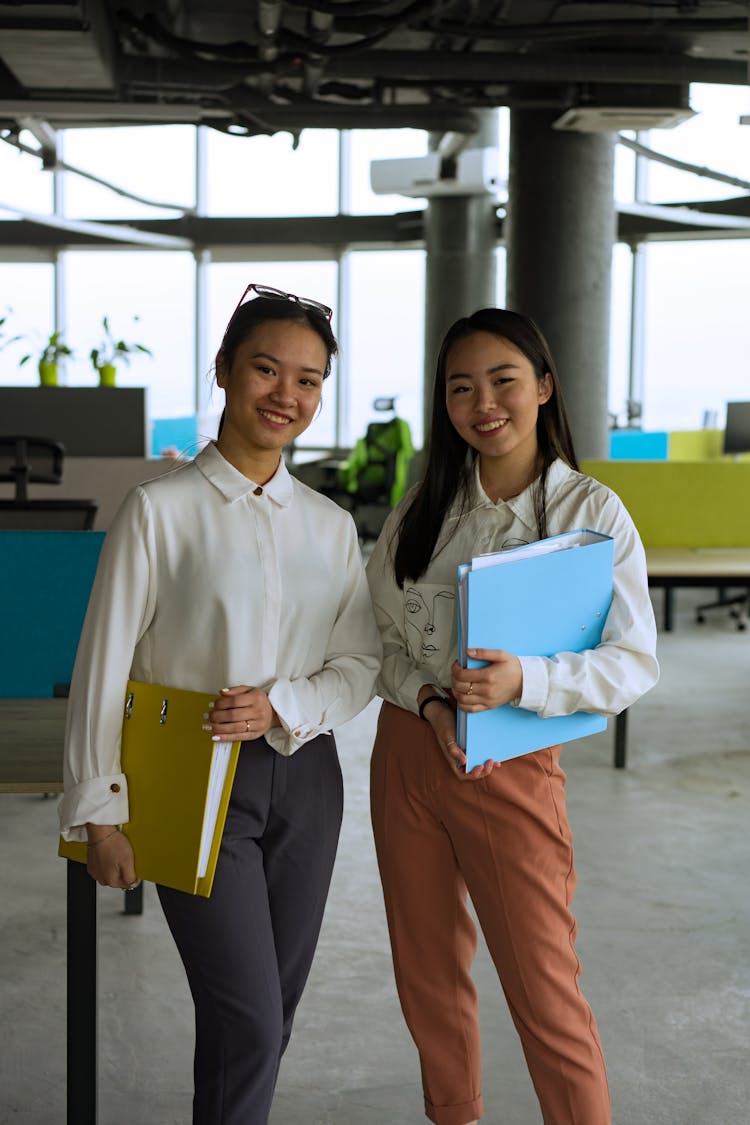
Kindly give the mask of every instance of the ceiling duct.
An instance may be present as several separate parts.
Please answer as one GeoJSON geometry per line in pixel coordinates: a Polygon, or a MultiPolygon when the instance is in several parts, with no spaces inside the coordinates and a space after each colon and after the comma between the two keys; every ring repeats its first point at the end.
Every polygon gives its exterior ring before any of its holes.
{"type": "Polygon", "coordinates": [[[26,90],[41,91],[74,89],[84,91],[112,91],[114,87],[114,33],[106,13],[96,0],[89,0],[84,4],[34,6],[32,16],[27,15],[25,5],[14,7],[15,15],[6,16],[11,6],[0,4],[0,53],[2,61],[13,76],[26,90]]]}

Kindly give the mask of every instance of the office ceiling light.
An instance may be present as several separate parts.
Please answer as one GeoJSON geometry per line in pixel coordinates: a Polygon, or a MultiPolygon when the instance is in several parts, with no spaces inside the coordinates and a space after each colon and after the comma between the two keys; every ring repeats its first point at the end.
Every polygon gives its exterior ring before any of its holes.
{"type": "Polygon", "coordinates": [[[591,106],[570,108],[552,124],[555,129],[591,133],[615,133],[627,131],[646,131],[657,128],[672,128],[697,115],[690,108],[678,107],[668,108],[662,107],[591,106]]]}

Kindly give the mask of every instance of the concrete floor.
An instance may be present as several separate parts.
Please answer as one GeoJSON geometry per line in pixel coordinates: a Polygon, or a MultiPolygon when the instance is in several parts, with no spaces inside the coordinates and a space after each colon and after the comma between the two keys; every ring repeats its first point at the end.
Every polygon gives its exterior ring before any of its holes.
{"type": "MultiPolygon", "coordinates": [[[[750,1120],[750,1012],[750,832],[750,633],[737,633],[724,615],[699,628],[692,623],[690,594],[680,593],[675,632],[661,637],[662,682],[631,713],[628,769],[612,770],[612,732],[569,745],[564,754],[579,880],[576,902],[584,989],[596,1013],[608,1061],[616,1125],[746,1125],[750,1120]]],[[[402,1023],[395,995],[369,824],[366,769],[378,704],[338,732],[347,796],[344,831],[319,952],[282,1069],[271,1125],[418,1125],[423,1119],[416,1053],[402,1023]]],[[[0,1122],[16,1125],[60,1125],[65,1119],[64,1023],[65,885],[63,862],[57,859],[55,800],[3,795],[0,952],[4,974],[0,1004],[0,1122]]],[[[100,891],[100,1125],[189,1125],[193,1014],[187,988],[151,886],[143,917],[124,917],[121,893],[100,891]]],[[[480,947],[475,966],[482,1005],[486,1122],[531,1125],[541,1120],[514,1030],[485,950],[480,947]]]]}

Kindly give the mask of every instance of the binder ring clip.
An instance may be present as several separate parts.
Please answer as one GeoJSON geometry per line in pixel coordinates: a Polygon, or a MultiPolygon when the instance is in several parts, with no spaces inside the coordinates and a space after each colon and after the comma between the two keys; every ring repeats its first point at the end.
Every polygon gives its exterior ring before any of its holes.
{"type": "Polygon", "coordinates": [[[160,725],[164,725],[167,719],[168,703],[168,699],[163,699],[162,702],[159,721],[160,725]]]}
{"type": "Polygon", "coordinates": [[[133,708],[134,694],[131,692],[129,692],[126,698],[125,711],[125,718],[128,719],[131,717],[133,708]]]}

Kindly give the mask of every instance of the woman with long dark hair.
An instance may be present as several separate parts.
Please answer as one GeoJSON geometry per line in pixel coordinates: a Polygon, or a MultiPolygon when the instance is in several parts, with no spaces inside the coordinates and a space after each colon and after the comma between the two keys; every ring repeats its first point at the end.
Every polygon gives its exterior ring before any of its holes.
{"type": "Polygon", "coordinates": [[[503,309],[484,309],[457,321],[448,331],[438,356],[425,475],[388,519],[366,569],[385,654],[377,691],[384,699],[372,761],[372,818],[398,989],[403,1012],[419,1052],[427,1116],[438,1125],[473,1125],[483,1112],[477,994],[469,973],[478,936],[466,903],[470,896],[519,1034],[546,1125],[609,1125],[611,1112],[604,1060],[594,1017],[580,989],[572,905],[575,877],[559,746],[465,770],[466,756],[456,741],[456,707],[474,713],[510,703],[545,717],[583,710],[612,716],[630,705],[656,682],[655,624],[648,591],[644,552],[634,525],[618,498],[607,488],[579,472],[556,369],[546,341],[530,318],[503,309]],[[468,670],[456,663],[456,566],[474,557],[576,529],[592,529],[615,538],[614,592],[600,646],[580,654],[562,652],[549,659],[491,650],[469,650],[485,666],[468,670]]]}
{"type": "Polygon", "coordinates": [[[88,841],[88,871],[102,886],[134,886],[139,874],[130,843],[119,827],[129,819],[127,780],[120,766],[120,730],[128,679],[217,694],[203,725],[207,741],[242,741],[212,892],[208,899],[159,886],[159,897],[186,971],[196,1010],[194,1125],[266,1125],[280,1063],[316,947],[337,845],[342,813],[342,780],[332,728],[355,716],[372,697],[381,651],[353,520],[350,515],[288,474],[281,451],[313,421],[336,348],[329,307],[254,283],[248,287],[227,328],[216,358],[216,379],[226,398],[220,433],[191,463],[131,491],[106,537],[81,637],[69,699],[61,825],[65,838],[88,841]]]}

